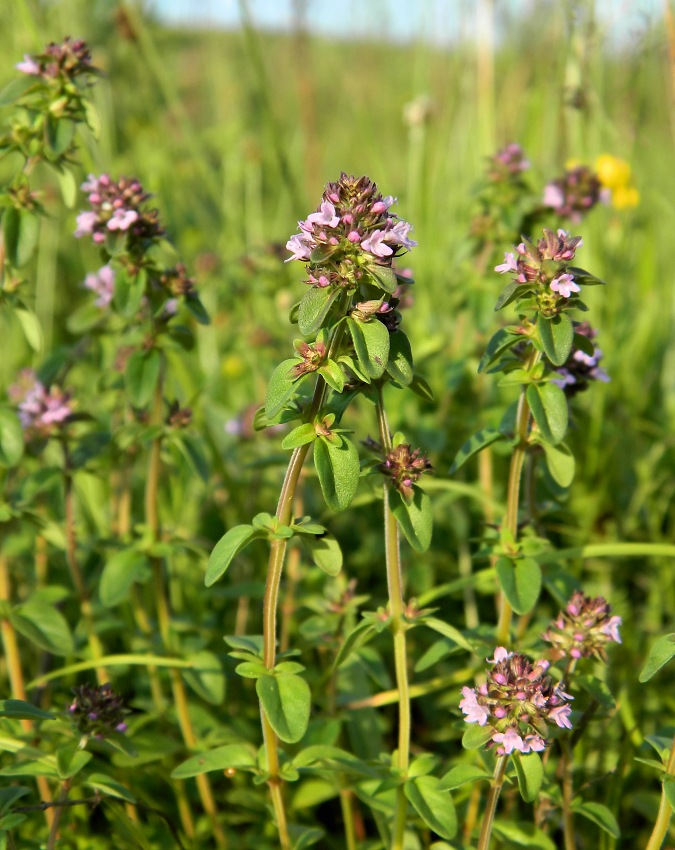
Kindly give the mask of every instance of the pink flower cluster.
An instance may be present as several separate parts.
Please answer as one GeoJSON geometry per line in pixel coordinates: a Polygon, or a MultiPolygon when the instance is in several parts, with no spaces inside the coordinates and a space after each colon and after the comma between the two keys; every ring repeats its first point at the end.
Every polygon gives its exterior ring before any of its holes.
{"type": "Polygon", "coordinates": [[[396,200],[391,196],[384,197],[378,193],[377,186],[365,176],[357,179],[343,173],[338,181],[327,185],[318,209],[299,223],[300,232],[289,239],[286,247],[293,255],[286,261],[297,260],[310,263],[310,283],[316,286],[327,286],[336,281],[345,282],[345,270],[339,267],[342,261],[352,266],[359,266],[357,259],[363,253],[378,265],[391,265],[391,261],[404,250],[414,247],[417,243],[410,238],[411,225],[388,211],[396,200]]]}
{"type": "Polygon", "coordinates": [[[494,182],[501,182],[510,180],[517,177],[523,172],[530,168],[530,162],[525,156],[523,149],[516,143],[510,143],[503,148],[490,158],[490,163],[488,169],[488,178],[494,182]]]}
{"type": "Polygon", "coordinates": [[[561,297],[567,299],[581,290],[572,273],[568,271],[568,263],[574,258],[576,249],[583,244],[582,237],[571,237],[567,231],[560,229],[556,232],[544,227],[544,237],[535,244],[529,240],[525,240],[515,247],[515,252],[505,252],[505,262],[496,266],[494,270],[500,273],[514,273],[516,282],[549,290],[561,297]]]}
{"type": "MultiPolygon", "coordinates": [[[[609,382],[610,378],[599,364],[603,356],[602,350],[593,343],[593,354],[591,355],[575,346],[564,366],[556,370],[559,377],[552,381],[560,387],[570,396],[587,389],[591,381],[609,382]]],[[[588,322],[575,323],[575,332],[593,341],[597,333],[588,322]]]]}
{"type": "Polygon", "coordinates": [[[561,728],[571,729],[569,700],[574,699],[564,691],[562,684],[555,685],[547,673],[550,663],[542,658],[533,664],[526,656],[509,652],[503,647],[497,647],[493,659],[487,659],[494,666],[488,673],[487,682],[475,688],[463,687],[462,692],[463,698],[459,704],[467,723],[476,723],[481,726],[489,725],[493,730],[488,747],[497,746],[498,755],[509,754],[516,750],[524,754],[543,750],[546,746],[547,724],[554,724],[561,728]]]}
{"type": "Polygon", "coordinates": [[[563,177],[548,184],[545,188],[543,202],[544,206],[553,210],[560,216],[568,219],[575,224],[580,222],[583,215],[599,202],[608,203],[611,199],[611,191],[603,189],[599,179],[587,166],[578,166],[565,172],[563,177]]]}
{"type": "Polygon", "coordinates": [[[576,591],[570,599],[564,611],[560,612],[543,637],[553,645],[555,654],[558,658],[568,656],[572,658],[593,657],[606,661],[606,645],[612,642],[621,643],[619,628],[622,622],[621,616],[611,615],[611,607],[603,597],[592,598],[584,595],[581,591],[576,591]]]}
{"type": "Polygon", "coordinates": [[[41,77],[47,80],[54,79],[61,76],[67,79],[72,79],[80,75],[88,73],[97,73],[95,68],[91,63],[91,56],[87,44],[80,39],[72,40],[67,36],[62,44],[51,43],[47,46],[42,54],[33,55],[25,54],[22,62],[16,65],[17,70],[28,75],[41,77]]]}
{"type": "Polygon", "coordinates": [[[96,272],[89,274],[85,277],[84,286],[98,296],[94,302],[97,307],[104,308],[108,307],[113,298],[114,292],[115,273],[110,265],[105,265],[96,272]]]}
{"type": "Polygon", "coordinates": [[[433,471],[432,465],[420,449],[412,450],[410,444],[401,443],[393,448],[386,456],[379,468],[384,475],[391,479],[392,485],[408,503],[414,498],[413,485],[422,475],[433,471]]]}
{"type": "Polygon", "coordinates": [[[106,173],[97,178],[92,175],[82,185],[83,191],[87,192],[91,210],[82,212],[77,216],[75,236],[91,235],[94,242],[99,244],[104,243],[108,234],[118,232],[127,232],[132,242],[138,245],[159,238],[165,232],[159,223],[157,210],[143,210],[142,207],[151,196],[145,193],[138,180],[123,177],[118,181],[113,181],[106,173]]]}
{"type": "Polygon", "coordinates": [[[59,427],[68,421],[73,414],[70,396],[55,386],[48,389],[39,381],[35,372],[30,369],[25,369],[19,375],[18,381],[8,389],[8,393],[11,401],[17,405],[20,421],[28,439],[46,439],[59,427]]]}

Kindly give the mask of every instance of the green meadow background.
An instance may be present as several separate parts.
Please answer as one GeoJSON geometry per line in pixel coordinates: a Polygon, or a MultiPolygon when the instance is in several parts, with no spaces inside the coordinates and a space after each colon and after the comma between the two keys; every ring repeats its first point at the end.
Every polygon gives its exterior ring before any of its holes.
{"type": "MultiPolygon", "coordinates": [[[[548,532],[561,548],[608,544],[602,558],[591,552],[571,560],[571,570],[588,593],[604,593],[624,620],[624,644],[612,649],[608,678],[619,701],[594,767],[611,777],[598,796],[645,831],[658,802],[656,774],[638,782],[642,736],[674,721],[675,691],[660,684],[638,685],[637,674],[655,637],[672,629],[675,594],[673,558],[610,557],[613,543],[672,543],[675,526],[675,100],[675,38],[661,19],[612,47],[591,3],[540,2],[527,17],[508,16],[495,43],[459,40],[451,46],[382,43],[370,32],[358,41],[312,37],[299,24],[290,34],[271,34],[246,22],[235,32],[164,27],[136,5],[108,0],[13,1],[0,4],[0,85],[13,77],[16,61],[67,35],[85,38],[103,75],[92,92],[101,120],[100,140],[81,134],[82,180],[88,172],[137,176],[152,195],[171,237],[196,280],[212,324],[198,328],[195,350],[172,360],[174,394],[194,410],[194,431],[209,462],[201,477],[182,468],[162,491],[164,524],[198,539],[201,555],[177,560],[172,602],[178,613],[199,620],[210,649],[224,653],[221,635],[242,628],[256,633],[265,557],[254,546],[209,593],[202,585],[207,553],[227,528],[275,505],[285,457],[273,438],[252,432],[249,421],[276,363],[289,356],[294,335],[288,312],[306,290],[300,263],[284,264],[286,241],[319,200],[324,184],[344,172],[374,178],[383,193],[397,196],[396,212],[412,223],[419,246],[404,259],[415,276],[414,303],[404,318],[419,370],[434,389],[434,403],[391,389],[391,424],[427,450],[434,465],[435,536],[429,555],[409,560],[409,593],[440,606],[445,619],[459,623],[476,601],[461,593],[435,594],[433,590],[486,565],[477,553],[486,518],[501,516],[508,457],[494,452],[492,502],[486,502],[474,460],[452,478],[447,474],[455,452],[474,431],[497,422],[514,395],[475,371],[485,345],[503,317],[492,312],[502,281],[496,273],[478,273],[466,247],[474,197],[488,155],[512,140],[521,144],[532,164],[531,183],[541,188],[572,160],[592,165],[599,153],[610,153],[630,162],[641,203],[631,210],[600,207],[572,231],[585,239],[577,262],[608,282],[589,291],[588,301],[610,381],[576,398],[570,444],[577,460],[577,478],[555,513],[547,514],[548,532]]],[[[72,315],[91,298],[81,281],[101,264],[93,246],[72,238],[78,207],[66,211],[47,175],[45,189],[50,214],[42,226],[32,299],[44,332],[44,352],[34,355],[9,317],[3,314],[0,386],[10,384],[19,368],[40,363],[47,352],[74,342],[72,315]]],[[[379,508],[371,489],[363,485],[354,508],[326,520],[344,547],[346,576],[372,597],[369,608],[384,603],[386,593],[380,567],[379,508]]],[[[100,479],[82,473],[78,485],[83,536],[110,536],[109,495],[100,479]]],[[[430,710],[421,743],[430,748],[452,734],[433,731],[438,705],[454,709],[460,696],[457,687],[430,710]]],[[[364,401],[349,421],[358,441],[375,434],[372,411],[364,401]]],[[[308,470],[304,509],[317,517],[324,511],[312,471],[308,470]]],[[[494,623],[490,596],[478,598],[478,615],[487,624],[494,623]]],[[[554,616],[559,603],[544,594],[539,612],[554,616]]],[[[321,594],[323,578],[308,579],[303,592],[321,594]]],[[[125,673],[128,688],[143,689],[132,669],[125,673]]],[[[239,685],[232,683],[229,709],[236,712],[239,685]]],[[[123,648],[111,625],[107,646],[123,648]]],[[[605,833],[595,846],[617,846],[605,833]]],[[[251,737],[255,737],[255,704],[251,701],[251,737]]],[[[8,176],[11,163],[1,162],[0,179],[8,176]]]]}

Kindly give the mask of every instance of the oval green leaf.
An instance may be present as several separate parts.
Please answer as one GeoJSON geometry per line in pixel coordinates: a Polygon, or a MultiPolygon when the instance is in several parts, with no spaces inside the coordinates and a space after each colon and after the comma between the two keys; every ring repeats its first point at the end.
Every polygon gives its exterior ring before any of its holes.
{"type": "Polygon", "coordinates": [[[230,529],[215,546],[209,558],[204,584],[208,587],[214,584],[225,573],[234,557],[254,539],[266,536],[266,532],[251,525],[243,524],[230,529]]]}
{"type": "Polygon", "coordinates": [[[137,408],[142,408],[149,403],[157,386],[161,367],[161,355],[155,348],[148,351],[135,351],[130,356],[125,369],[125,385],[131,404],[137,408]]]}
{"type": "Polygon", "coordinates": [[[277,676],[267,675],[261,676],[256,682],[256,691],[270,724],[280,739],[288,743],[296,743],[304,736],[309,722],[311,698],[310,690],[306,681],[299,676],[292,674],[282,674],[277,676]]]}
{"type": "Polygon", "coordinates": [[[148,561],[144,554],[132,549],[127,549],[116,552],[107,560],[101,575],[99,587],[99,596],[102,604],[106,607],[114,607],[126,599],[133,584],[138,581],[143,581],[150,575],[148,561]]]}
{"type": "Polygon", "coordinates": [[[427,775],[416,777],[406,782],[404,786],[405,795],[417,813],[428,827],[441,837],[447,839],[453,838],[457,831],[457,818],[454,805],[449,791],[440,788],[440,780],[434,776],[427,775]]]}
{"type": "Polygon", "coordinates": [[[501,587],[510,605],[517,614],[525,614],[532,610],[539,596],[542,582],[542,576],[539,564],[533,558],[520,558],[515,561],[501,556],[496,563],[496,572],[501,587]]]}
{"type": "Polygon", "coordinates": [[[296,358],[291,358],[283,361],[277,366],[272,374],[268,385],[265,403],[265,415],[270,419],[274,418],[292,396],[295,390],[295,385],[294,380],[291,375],[291,371],[299,362],[296,358]]]}
{"type": "Polygon", "coordinates": [[[571,354],[574,336],[574,330],[572,322],[568,314],[562,313],[549,319],[539,316],[537,323],[542,344],[546,355],[553,365],[562,367],[571,354]]]}
{"type": "Polygon", "coordinates": [[[300,302],[298,310],[298,326],[301,333],[306,336],[315,334],[321,327],[339,293],[339,289],[330,287],[312,287],[305,294],[300,302]]]}
{"type": "Polygon", "coordinates": [[[513,761],[516,771],[520,793],[524,801],[531,802],[537,797],[543,783],[544,775],[544,770],[541,759],[536,751],[526,755],[518,753],[514,753],[513,761]]]}
{"type": "Polygon", "coordinates": [[[671,633],[661,637],[655,642],[650,651],[649,656],[639,676],[639,681],[642,683],[649,681],[658,671],[675,657],[675,633],[671,633]]]}
{"type": "Polygon", "coordinates": [[[357,490],[360,472],[360,464],[357,450],[353,443],[348,439],[339,435],[335,435],[330,439],[321,437],[314,442],[314,462],[325,501],[330,508],[335,511],[342,511],[350,504],[357,490]]]}
{"type": "Polygon", "coordinates": [[[403,533],[411,547],[416,551],[421,553],[426,551],[431,543],[433,527],[433,518],[431,500],[427,493],[415,485],[413,499],[409,502],[401,497],[397,491],[392,490],[389,495],[391,509],[403,533]]]}
{"type": "Polygon", "coordinates": [[[172,771],[171,777],[175,779],[182,779],[192,777],[212,771],[223,771],[230,768],[254,770],[256,766],[256,755],[248,745],[242,744],[228,744],[194,756],[185,761],[172,771]]]}
{"type": "Polygon", "coordinates": [[[545,441],[555,445],[561,442],[565,435],[568,424],[568,406],[566,397],[562,389],[553,383],[549,382],[542,384],[531,384],[526,390],[526,399],[536,423],[545,441]]]}

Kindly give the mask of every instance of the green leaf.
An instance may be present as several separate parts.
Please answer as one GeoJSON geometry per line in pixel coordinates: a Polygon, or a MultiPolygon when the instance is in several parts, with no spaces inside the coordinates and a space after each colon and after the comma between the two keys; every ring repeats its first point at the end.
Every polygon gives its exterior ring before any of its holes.
{"type": "Polygon", "coordinates": [[[448,474],[454,474],[465,462],[485,448],[494,443],[505,439],[504,435],[498,430],[493,428],[485,428],[480,431],[468,439],[462,446],[457,453],[448,474]]]}
{"type": "Polygon", "coordinates": [[[88,763],[93,758],[92,754],[84,750],[80,749],[78,744],[69,744],[56,750],[56,754],[57,768],[59,776],[62,780],[68,779],[77,775],[88,763]]]}
{"type": "Polygon", "coordinates": [[[491,738],[494,731],[489,725],[482,726],[475,724],[471,724],[466,729],[462,737],[462,745],[464,749],[478,749],[484,747],[491,738]]]}
{"type": "Polygon", "coordinates": [[[11,699],[0,700],[0,717],[5,717],[13,719],[27,719],[37,721],[41,720],[54,719],[54,715],[42,710],[23,700],[11,699]]]}
{"type": "Polygon", "coordinates": [[[575,470],[575,459],[569,448],[564,443],[554,446],[547,442],[541,442],[545,453],[547,467],[550,474],[554,481],[560,486],[566,488],[570,486],[574,478],[575,470]]]}
{"type": "Polygon", "coordinates": [[[261,676],[256,682],[256,691],[270,724],[280,739],[287,743],[296,743],[304,736],[309,721],[311,698],[310,690],[306,681],[299,676],[291,674],[282,674],[277,676],[267,675],[261,676]]]}
{"type": "Polygon", "coordinates": [[[425,401],[429,403],[434,403],[435,399],[433,391],[426,379],[420,375],[415,374],[410,384],[410,389],[417,395],[425,401]]]}
{"type": "Polygon", "coordinates": [[[144,582],[150,575],[148,559],[144,554],[133,549],[124,549],[116,552],[107,559],[101,575],[99,587],[99,597],[105,608],[113,607],[121,603],[128,597],[131,587],[136,582],[144,582]]]}
{"type": "Polygon", "coordinates": [[[404,786],[405,795],[417,813],[431,830],[443,838],[449,839],[453,838],[457,831],[457,818],[453,802],[449,792],[440,788],[440,780],[433,776],[428,775],[416,777],[406,782],[404,786]]]}
{"type": "Polygon", "coordinates": [[[83,104],[86,123],[92,133],[95,140],[99,141],[101,136],[102,128],[102,122],[98,111],[94,104],[89,99],[84,99],[83,104]]]}
{"type": "Polygon", "coordinates": [[[25,209],[19,209],[12,206],[5,210],[3,218],[3,232],[5,253],[8,261],[15,268],[19,268],[30,260],[37,245],[40,229],[40,222],[38,217],[33,213],[25,209]]]}
{"type": "Polygon", "coordinates": [[[338,364],[333,360],[327,360],[318,370],[318,374],[320,374],[331,388],[340,394],[344,390],[345,380],[344,372],[338,364]]]}
{"type": "Polygon", "coordinates": [[[66,168],[57,172],[57,177],[64,204],[68,209],[73,209],[77,196],[77,184],[73,172],[66,168]]]}
{"type": "Polygon", "coordinates": [[[325,835],[325,831],[317,827],[304,827],[296,825],[292,825],[288,828],[292,838],[292,850],[304,850],[320,841],[325,835]]]}
{"type": "Polygon", "coordinates": [[[20,74],[4,86],[0,92],[0,107],[8,106],[17,100],[29,89],[36,84],[36,79],[33,75],[20,74]]]}
{"type": "Polygon", "coordinates": [[[124,376],[127,393],[131,404],[137,408],[142,408],[149,403],[157,386],[160,374],[162,358],[159,351],[154,348],[148,351],[134,351],[127,362],[124,376]]]}
{"type": "Polygon", "coordinates": [[[540,850],[557,850],[555,843],[541,830],[530,823],[526,823],[503,820],[495,820],[493,827],[493,832],[500,837],[520,846],[523,846],[540,850]]]}
{"type": "Polygon", "coordinates": [[[501,328],[491,338],[482,357],[478,367],[478,373],[480,373],[497,360],[502,354],[524,338],[521,334],[514,333],[513,328],[501,328]]]}
{"type": "Polygon", "coordinates": [[[46,117],[45,128],[45,140],[50,152],[54,156],[49,159],[58,160],[69,148],[73,140],[76,127],[74,122],[62,117],[58,118],[50,114],[46,117]]]}
{"type": "Polygon", "coordinates": [[[501,587],[510,605],[517,614],[525,614],[533,609],[539,596],[542,580],[541,569],[538,563],[532,558],[519,558],[514,561],[505,557],[500,557],[496,564],[496,572],[501,587]]]}
{"type": "Polygon", "coordinates": [[[299,361],[295,358],[291,358],[283,361],[276,367],[271,377],[268,385],[265,403],[265,414],[269,419],[273,419],[295,392],[295,379],[292,378],[292,368],[297,365],[299,361]]]}
{"type": "Polygon", "coordinates": [[[174,779],[183,779],[214,771],[222,771],[233,768],[235,769],[254,770],[257,764],[257,760],[253,749],[247,744],[236,743],[221,746],[207,752],[201,753],[188,759],[173,770],[170,776],[174,779]]]}
{"type": "Polygon", "coordinates": [[[521,796],[525,802],[531,802],[535,800],[542,786],[544,777],[544,770],[541,759],[536,751],[526,755],[519,753],[514,753],[513,760],[517,775],[519,788],[521,796]]]}
{"type": "Polygon", "coordinates": [[[203,699],[213,705],[222,705],[225,697],[225,676],[220,662],[217,656],[211,652],[204,650],[186,655],[185,659],[192,664],[192,668],[180,670],[187,684],[203,699]]]}
{"type": "Polygon", "coordinates": [[[663,778],[663,792],[674,813],[675,811],[675,781],[672,776],[666,774],[663,778]]]}
{"type": "Polygon", "coordinates": [[[391,490],[389,494],[390,506],[393,513],[410,546],[416,551],[421,553],[426,551],[431,543],[433,527],[433,517],[431,500],[427,493],[417,486],[413,486],[413,499],[409,502],[405,499],[395,490],[391,490]]]}
{"type": "Polygon", "coordinates": [[[267,536],[265,531],[251,525],[243,524],[230,529],[219,541],[214,548],[209,558],[205,579],[205,586],[210,587],[225,573],[234,557],[252,541],[267,536]]]}
{"type": "Polygon", "coordinates": [[[569,266],[567,268],[567,272],[573,275],[576,282],[580,285],[606,285],[604,281],[593,275],[582,268],[569,266]]]}
{"type": "Polygon", "coordinates": [[[473,648],[469,642],[461,632],[453,626],[437,618],[428,616],[422,619],[421,623],[447,638],[457,645],[461,647],[469,652],[473,652],[473,648]]]}
{"type": "Polygon", "coordinates": [[[613,837],[618,839],[621,834],[619,826],[615,817],[608,807],[602,804],[594,802],[586,802],[578,804],[574,803],[572,808],[575,814],[579,814],[591,821],[613,837]]]}
{"type": "Polygon", "coordinates": [[[574,330],[571,318],[567,313],[561,313],[548,320],[540,314],[537,321],[537,325],[545,354],[554,366],[563,366],[571,354],[574,336],[574,330]]]}
{"type": "Polygon", "coordinates": [[[101,773],[94,773],[81,780],[83,785],[91,787],[105,795],[124,800],[132,804],[136,803],[136,797],[124,786],[113,778],[101,773]]]}
{"type": "Polygon", "coordinates": [[[545,441],[555,445],[561,442],[565,435],[568,424],[568,404],[563,390],[555,384],[549,382],[542,384],[531,384],[526,391],[526,398],[536,423],[545,441]]]}
{"type": "Polygon", "coordinates": [[[281,445],[282,449],[286,450],[290,449],[294,449],[306,444],[314,441],[317,437],[316,429],[313,423],[306,423],[296,427],[283,438],[281,445]]]}
{"type": "Polygon", "coordinates": [[[452,790],[468,783],[473,783],[484,779],[491,780],[492,774],[481,768],[474,765],[464,764],[460,764],[453,768],[441,778],[439,788],[442,790],[452,790]]]}
{"type": "Polygon", "coordinates": [[[22,307],[15,308],[15,314],[22,328],[25,338],[32,349],[37,352],[41,352],[43,345],[43,338],[41,326],[35,314],[31,311],[22,307]]]}
{"type": "Polygon", "coordinates": [[[387,365],[389,353],[389,333],[384,324],[375,319],[365,322],[359,322],[349,317],[347,322],[359,363],[363,371],[371,378],[377,379],[382,376],[387,365]]]}
{"type": "Polygon", "coordinates": [[[527,287],[516,281],[512,281],[506,285],[498,297],[494,310],[498,311],[509,304],[522,294],[524,294],[529,291],[527,287]]]}
{"type": "Polygon", "coordinates": [[[340,289],[331,287],[311,287],[305,294],[300,302],[298,312],[298,327],[302,335],[307,336],[315,334],[321,327],[329,312],[333,303],[339,294],[340,289]]]}
{"type": "Polygon", "coordinates": [[[209,315],[199,297],[196,293],[192,293],[185,296],[183,302],[186,308],[192,316],[199,324],[204,325],[210,324],[210,320],[209,315]]]}
{"type": "Polygon", "coordinates": [[[333,435],[332,439],[321,437],[315,441],[313,453],[314,462],[324,498],[328,507],[335,511],[342,511],[350,504],[357,490],[360,472],[360,464],[357,450],[353,443],[348,439],[340,435],[333,435]]]}
{"type": "Polygon", "coordinates": [[[351,653],[369,642],[377,633],[375,626],[371,623],[367,621],[362,621],[353,629],[347,634],[339,650],[334,662],[334,667],[337,668],[346,660],[351,653]]]}
{"type": "Polygon", "coordinates": [[[267,674],[268,669],[262,661],[245,661],[237,665],[235,669],[236,674],[244,678],[249,678],[256,679],[263,675],[267,674]]]}
{"type": "Polygon", "coordinates": [[[24,438],[22,426],[17,415],[12,410],[5,408],[0,408],[0,466],[7,467],[13,467],[20,461],[23,455],[24,447],[24,438]]]}
{"type": "Polygon", "coordinates": [[[649,681],[658,671],[675,657],[675,633],[670,633],[659,638],[654,644],[651,649],[647,660],[639,676],[639,681],[642,683],[649,681]]]}
{"type": "Polygon", "coordinates": [[[9,615],[9,620],[17,631],[37,646],[53,654],[61,656],[71,655],[74,651],[73,639],[66,619],[55,606],[40,602],[29,601],[24,604],[16,607],[9,615]]]}
{"type": "Polygon", "coordinates": [[[328,534],[319,537],[313,536],[307,536],[304,540],[305,544],[309,547],[313,561],[316,565],[330,576],[337,576],[342,568],[343,560],[342,552],[339,544],[336,538],[328,534]]]}
{"type": "Polygon", "coordinates": [[[386,370],[393,380],[404,386],[409,386],[413,380],[414,375],[413,370],[413,359],[411,347],[409,339],[401,330],[398,330],[390,335],[389,342],[389,355],[386,370]]]}
{"type": "Polygon", "coordinates": [[[394,294],[398,285],[398,280],[394,271],[390,266],[382,266],[373,264],[366,269],[374,279],[377,285],[388,294],[394,294]]]}
{"type": "Polygon", "coordinates": [[[31,789],[23,786],[15,786],[0,789],[0,813],[6,812],[12,805],[17,800],[23,796],[31,793],[31,789]]]}

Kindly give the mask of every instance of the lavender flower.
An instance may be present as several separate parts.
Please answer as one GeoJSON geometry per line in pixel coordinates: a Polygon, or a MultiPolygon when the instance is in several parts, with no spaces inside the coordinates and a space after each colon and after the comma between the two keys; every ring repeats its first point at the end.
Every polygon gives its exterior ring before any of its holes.
{"type": "MultiPolygon", "coordinates": [[[[591,355],[575,346],[564,366],[556,370],[559,377],[552,381],[563,389],[569,397],[587,389],[591,381],[609,382],[610,378],[604,370],[599,365],[603,355],[601,349],[593,343],[593,354],[591,355]]],[[[575,323],[575,332],[586,337],[591,341],[595,339],[597,332],[587,321],[580,323],[575,323]]]]}
{"type": "Polygon", "coordinates": [[[518,178],[520,174],[530,168],[530,163],[525,156],[524,152],[518,143],[509,143],[490,158],[487,175],[489,180],[493,182],[506,182],[518,178]]]}
{"type": "Polygon", "coordinates": [[[94,303],[97,307],[106,308],[111,303],[114,293],[114,288],[115,274],[110,265],[105,265],[96,272],[86,276],[84,283],[84,287],[95,293],[97,297],[94,303]]]}
{"type": "Polygon", "coordinates": [[[47,439],[56,430],[69,421],[74,412],[70,396],[55,386],[48,389],[39,381],[35,372],[29,368],[20,372],[18,381],[9,388],[8,393],[10,399],[17,407],[20,421],[27,440],[36,439],[47,439]]]}
{"type": "Polygon", "coordinates": [[[377,270],[378,266],[391,266],[393,260],[405,250],[416,246],[416,242],[410,238],[411,225],[388,211],[395,201],[392,196],[383,197],[378,191],[376,185],[365,176],[357,179],[343,173],[338,181],[327,185],[318,209],[299,223],[300,232],[290,237],[286,247],[292,254],[287,261],[299,260],[309,264],[309,283],[316,288],[337,285],[354,288],[362,278],[365,270],[377,270]]]}
{"type": "Polygon", "coordinates": [[[553,210],[560,216],[568,219],[575,224],[580,222],[583,215],[599,202],[608,203],[612,194],[604,189],[598,177],[587,167],[582,165],[567,170],[563,177],[549,183],[545,188],[543,202],[544,206],[553,210]]]}
{"type": "Polygon", "coordinates": [[[569,700],[573,698],[564,692],[562,684],[554,685],[547,672],[550,663],[542,659],[533,664],[526,656],[510,652],[503,647],[497,647],[493,659],[487,659],[494,667],[488,673],[487,682],[475,688],[463,687],[462,692],[463,698],[459,704],[467,722],[484,726],[489,725],[493,731],[487,747],[497,746],[497,755],[509,754],[516,750],[524,754],[545,749],[547,736],[547,724],[554,724],[560,728],[571,729],[569,700]]]}
{"type": "Polygon", "coordinates": [[[410,502],[414,496],[413,484],[424,474],[434,470],[431,464],[419,449],[412,450],[410,445],[401,443],[390,451],[380,465],[380,471],[386,476],[392,479],[392,485],[406,501],[410,502]]]}
{"type": "Polygon", "coordinates": [[[86,235],[91,235],[94,242],[98,244],[104,243],[109,233],[121,232],[127,234],[129,250],[140,249],[147,243],[158,239],[165,233],[159,222],[157,210],[144,210],[143,207],[151,196],[145,193],[139,181],[124,177],[115,183],[106,173],[97,178],[92,175],[80,187],[87,193],[92,210],[82,212],[77,216],[75,236],[79,238],[86,235]]]}
{"type": "Polygon", "coordinates": [[[611,607],[603,597],[592,598],[584,595],[581,591],[575,591],[569,601],[566,607],[551,624],[543,638],[553,645],[555,657],[559,658],[568,656],[575,659],[592,656],[605,661],[607,660],[605,651],[607,644],[612,642],[621,643],[619,628],[622,622],[619,616],[611,616],[611,607]]]}
{"type": "Polygon", "coordinates": [[[79,733],[84,736],[102,739],[109,737],[115,732],[122,733],[127,730],[125,718],[129,711],[124,708],[123,698],[114,692],[110,684],[107,683],[99,686],[93,686],[86,684],[72,690],[75,697],[68,710],[79,733]]]}
{"type": "Polygon", "coordinates": [[[14,66],[22,73],[33,76],[37,76],[49,81],[60,77],[66,82],[74,80],[78,76],[97,73],[97,69],[92,65],[90,52],[88,46],[83,40],[66,37],[62,44],[50,43],[41,54],[33,55],[24,55],[23,61],[14,66]]]}
{"type": "Polygon", "coordinates": [[[543,228],[544,236],[536,244],[526,238],[516,247],[514,252],[506,252],[504,262],[496,266],[494,270],[502,274],[513,273],[515,282],[526,285],[529,291],[534,291],[540,311],[547,316],[557,315],[565,306],[567,301],[580,291],[580,287],[569,268],[568,264],[575,256],[576,249],[583,244],[581,237],[572,237],[566,230],[558,229],[556,233],[548,228],[543,228]]]}

